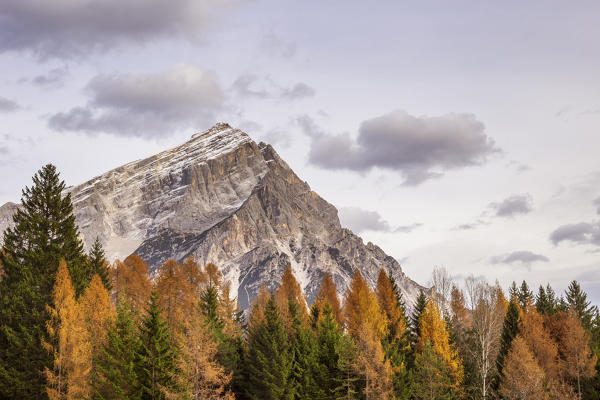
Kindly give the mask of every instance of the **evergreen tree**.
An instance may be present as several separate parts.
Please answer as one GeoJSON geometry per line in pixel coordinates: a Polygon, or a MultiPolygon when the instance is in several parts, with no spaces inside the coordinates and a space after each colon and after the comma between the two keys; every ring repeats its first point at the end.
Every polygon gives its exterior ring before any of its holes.
{"type": "Polygon", "coordinates": [[[294,389],[294,398],[299,400],[304,399],[316,399],[323,398],[324,392],[317,384],[316,377],[318,369],[316,349],[317,351],[317,346],[315,338],[312,331],[306,326],[306,322],[301,315],[298,309],[298,305],[293,301],[289,301],[289,315],[292,320],[291,334],[289,334],[290,350],[290,355],[292,359],[291,378],[294,389]]]}
{"type": "Polygon", "coordinates": [[[587,300],[587,295],[581,288],[578,282],[574,280],[570,284],[566,292],[566,300],[571,310],[573,310],[580,319],[584,328],[589,331],[592,327],[592,323],[596,309],[596,306],[591,306],[591,302],[587,300]]]}
{"type": "Polygon", "coordinates": [[[341,378],[338,378],[338,385],[335,390],[334,397],[337,400],[344,400],[363,399],[359,396],[359,392],[361,385],[358,372],[359,366],[357,359],[358,359],[358,351],[351,337],[347,335],[342,335],[336,346],[336,352],[339,356],[338,361],[338,368],[340,372],[341,378]]]}
{"type": "Polygon", "coordinates": [[[535,300],[535,305],[538,312],[542,314],[550,313],[548,301],[544,287],[540,285],[535,300]]]}
{"type": "Polygon", "coordinates": [[[94,383],[94,390],[97,398],[106,400],[113,399],[125,399],[140,400],[140,395],[136,368],[137,353],[139,347],[139,338],[134,323],[136,318],[127,300],[123,298],[117,305],[117,314],[115,319],[110,322],[105,343],[96,361],[97,369],[97,379],[94,383]]]}
{"type": "Polygon", "coordinates": [[[249,346],[246,362],[248,380],[246,386],[246,395],[251,400],[267,400],[294,399],[294,389],[292,385],[292,359],[287,335],[274,296],[271,296],[266,304],[264,311],[264,320],[258,322],[251,329],[248,340],[249,346]]]}
{"type": "Polygon", "coordinates": [[[344,375],[340,368],[340,346],[342,341],[343,333],[336,322],[336,319],[332,309],[328,302],[325,302],[319,317],[317,328],[317,346],[318,370],[316,378],[318,386],[322,389],[324,398],[329,399],[333,396],[340,383],[343,379],[344,375]]]}
{"type": "Polygon", "coordinates": [[[88,255],[88,261],[90,274],[89,281],[94,274],[98,274],[105,288],[110,292],[112,289],[112,285],[110,277],[110,273],[104,250],[98,238],[96,238],[88,255]]]}
{"type": "Polygon", "coordinates": [[[415,304],[413,312],[411,316],[411,326],[413,338],[413,342],[417,342],[420,336],[420,322],[422,314],[427,304],[427,297],[423,291],[421,290],[415,304]]]}
{"type": "Polygon", "coordinates": [[[523,279],[521,286],[520,286],[517,294],[517,298],[521,307],[521,308],[525,308],[529,303],[529,302],[533,301],[533,293],[529,288],[528,283],[524,280],[523,279]]]}
{"type": "Polygon", "coordinates": [[[500,381],[503,375],[503,369],[506,357],[511,348],[511,345],[513,340],[519,332],[520,310],[515,298],[513,297],[510,302],[504,319],[503,328],[500,340],[500,349],[496,361],[497,375],[493,381],[492,388],[496,390],[498,389],[500,381]]]}
{"type": "Polygon", "coordinates": [[[65,259],[77,294],[80,294],[87,283],[81,279],[81,269],[84,262],[83,249],[73,215],[70,194],[62,195],[65,186],[53,165],[46,165],[33,176],[33,186],[23,189],[21,205],[13,217],[14,227],[4,231],[4,242],[0,254],[0,263],[3,267],[3,278],[0,282],[0,398],[37,399],[45,397],[43,370],[51,367],[53,357],[40,347],[45,334],[45,321],[49,319],[45,304],[52,304],[52,291],[60,259],[65,259]]]}
{"type": "Polygon", "coordinates": [[[509,297],[511,301],[513,298],[518,299],[519,289],[517,286],[515,281],[513,281],[510,286],[508,292],[509,290],[509,297]]]}
{"type": "Polygon", "coordinates": [[[138,378],[141,399],[156,400],[165,398],[165,393],[175,393],[177,389],[174,377],[176,370],[177,347],[170,335],[168,326],[162,317],[162,311],[159,304],[158,295],[153,291],[150,297],[150,302],[146,310],[146,315],[143,319],[140,328],[140,344],[136,366],[136,374],[138,378]]]}
{"type": "Polygon", "coordinates": [[[448,400],[457,398],[456,389],[453,384],[453,379],[444,360],[438,355],[429,341],[424,344],[422,351],[416,356],[415,363],[415,367],[412,378],[413,395],[415,399],[432,400],[448,400]]]}

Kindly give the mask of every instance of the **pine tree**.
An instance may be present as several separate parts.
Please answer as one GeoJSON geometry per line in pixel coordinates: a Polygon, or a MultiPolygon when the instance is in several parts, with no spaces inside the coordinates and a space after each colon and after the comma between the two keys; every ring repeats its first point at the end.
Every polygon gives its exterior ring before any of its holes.
{"type": "Polygon", "coordinates": [[[524,308],[529,305],[529,303],[533,301],[533,293],[529,288],[527,282],[523,280],[521,285],[517,293],[517,298],[521,307],[524,308]]]}
{"type": "Polygon", "coordinates": [[[83,249],[73,215],[70,194],[62,195],[65,186],[53,165],[46,165],[33,176],[33,186],[24,188],[20,208],[13,217],[14,227],[4,231],[4,241],[0,256],[0,263],[3,267],[3,278],[0,282],[0,398],[38,399],[45,397],[43,370],[52,366],[52,356],[41,348],[41,340],[46,336],[45,322],[48,318],[45,304],[51,304],[52,291],[60,259],[64,259],[73,278],[76,294],[81,293],[86,282],[80,280],[80,271],[84,261],[83,249]]]}
{"type": "Polygon", "coordinates": [[[589,331],[592,326],[592,322],[596,308],[595,306],[591,306],[589,301],[587,299],[587,295],[581,288],[581,287],[577,281],[572,281],[569,286],[566,292],[566,300],[570,309],[574,311],[580,319],[584,328],[589,331]]]}
{"type": "Polygon", "coordinates": [[[81,308],[75,299],[75,294],[66,264],[64,260],[60,262],[53,291],[53,305],[47,307],[50,318],[46,325],[49,341],[43,340],[42,345],[53,357],[53,368],[45,368],[44,373],[47,381],[46,392],[50,400],[77,399],[85,398],[90,394],[89,379],[89,374],[91,367],[91,348],[81,308]]]}
{"type": "MultiPolygon", "coordinates": [[[[89,269],[92,276],[95,274],[98,274],[105,288],[110,292],[112,289],[112,285],[110,277],[110,272],[108,264],[105,253],[98,237],[97,237],[94,242],[90,250],[88,255],[88,259],[89,269]]],[[[91,276],[89,277],[91,281],[91,276]]]]}
{"type": "Polygon", "coordinates": [[[413,340],[415,342],[417,342],[420,335],[420,322],[421,316],[426,307],[427,301],[427,297],[421,289],[416,300],[413,312],[410,318],[413,340]]]}
{"type": "Polygon", "coordinates": [[[292,359],[288,339],[278,307],[274,296],[271,295],[264,309],[264,319],[251,327],[248,340],[249,346],[246,362],[248,380],[246,386],[246,396],[251,400],[265,400],[294,399],[294,389],[292,385],[292,359]]]}
{"type": "Polygon", "coordinates": [[[498,390],[500,381],[503,376],[503,370],[506,356],[510,350],[512,342],[519,332],[520,316],[520,309],[517,303],[516,297],[512,297],[507,310],[503,324],[503,328],[500,340],[500,349],[496,361],[496,372],[497,374],[492,383],[492,388],[498,390]]]}
{"type": "Polygon", "coordinates": [[[153,291],[150,297],[150,301],[140,327],[140,345],[137,356],[136,367],[136,374],[139,380],[141,399],[155,400],[166,398],[165,393],[176,393],[177,389],[174,375],[177,371],[176,365],[177,353],[177,347],[172,339],[167,325],[163,318],[157,293],[153,291]]]}
{"type": "Polygon", "coordinates": [[[95,274],[92,278],[90,283],[80,298],[79,301],[86,327],[91,347],[91,351],[89,363],[91,368],[89,375],[90,384],[94,387],[97,380],[97,361],[106,342],[106,338],[110,323],[110,319],[114,317],[115,312],[114,307],[110,301],[110,296],[99,275],[95,274]]]}
{"type": "Polygon", "coordinates": [[[106,400],[113,399],[123,399],[140,400],[139,386],[136,371],[137,353],[140,347],[138,334],[134,322],[136,317],[126,298],[122,298],[117,305],[117,315],[109,324],[109,328],[106,337],[106,341],[102,348],[97,360],[97,378],[94,384],[94,392],[97,398],[106,400]]]}
{"type": "Polygon", "coordinates": [[[412,388],[414,399],[433,400],[445,400],[456,399],[456,389],[453,385],[453,379],[444,360],[438,355],[429,341],[424,344],[422,351],[418,353],[415,359],[415,367],[412,376],[412,388]]]}

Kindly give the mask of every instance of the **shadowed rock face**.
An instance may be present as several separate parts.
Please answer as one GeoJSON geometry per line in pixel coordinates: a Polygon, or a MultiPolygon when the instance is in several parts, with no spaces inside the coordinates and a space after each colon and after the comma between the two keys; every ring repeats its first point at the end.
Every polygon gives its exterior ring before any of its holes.
{"type": "MultiPolygon", "coordinates": [[[[409,304],[413,303],[421,287],[404,275],[398,262],[372,243],[364,244],[362,239],[340,226],[336,208],[312,191],[306,182],[301,181],[270,145],[255,143],[244,133],[225,124],[218,124],[180,146],[144,160],[130,163],[68,190],[72,195],[77,223],[88,246],[98,236],[111,260],[135,253],[150,264],[153,272],[168,258],[180,260],[193,255],[202,265],[211,262],[219,266],[238,294],[240,306],[247,308],[263,282],[270,289],[276,288],[286,267],[291,264],[294,273],[307,295],[309,304],[315,299],[324,272],[330,272],[341,294],[345,291],[355,270],[360,270],[370,284],[375,285],[380,267],[391,271],[409,304]]],[[[0,208],[0,229],[4,229],[17,206],[8,204],[0,208]]]]}

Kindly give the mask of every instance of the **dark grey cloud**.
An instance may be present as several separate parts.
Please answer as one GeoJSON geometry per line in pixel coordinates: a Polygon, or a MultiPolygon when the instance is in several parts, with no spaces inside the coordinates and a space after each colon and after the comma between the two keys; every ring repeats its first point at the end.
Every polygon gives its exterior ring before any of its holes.
{"type": "Polygon", "coordinates": [[[525,194],[521,195],[513,195],[505,199],[500,202],[491,203],[488,207],[494,214],[494,216],[501,217],[513,217],[520,214],[525,214],[529,213],[533,210],[532,199],[529,194],[525,194]]]}
{"type": "Polygon", "coordinates": [[[19,110],[21,107],[16,101],[0,96],[0,112],[10,112],[19,110]]]}
{"type": "Polygon", "coordinates": [[[214,118],[214,113],[224,107],[224,95],[214,73],[193,65],[181,64],[167,71],[149,74],[132,74],[98,75],[89,82],[85,90],[90,99],[85,107],[76,107],[66,112],[57,113],[49,118],[48,125],[55,130],[79,132],[88,134],[107,133],[124,136],[153,137],[165,136],[179,129],[185,129],[205,124],[214,118]]]}
{"type": "Polygon", "coordinates": [[[394,228],[385,220],[382,217],[378,212],[365,210],[358,207],[343,207],[339,209],[340,219],[343,225],[349,227],[353,232],[360,233],[366,231],[409,233],[422,226],[422,223],[418,223],[394,228]]]}
{"type": "Polygon", "coordinates": [[[599,213],[600,215],[600,197],[599,197],[593,201],[594,206],[598,208],[596,210],[598,215],[599,213]]]}
{"type": "Polygon", "coordinates": [[[550,234],[550,239],[555,246],[564,241],[576,244],[588,244],[600,246],[600,221],[590,223],[584,222],[563,225],[559,227],[550,234]]]}
{"type": "Polygon", "coordinates": [[[319,167],[336,170],[342,169],[363,172],[376,168],[388,169],[400,172],[404,178],[404,185],[417,185],[429,179],[440,177],[445,171],[483,164],[490,155],[499,151],[493,140],[486,135],[484,124],[470,114],[449,114],[437,117],[413,116],[402,110],[397,110],[379,117],[363,121],[355,139],[347,133],[337,134],[330,134],[323,131],[307,116],[298,117],[298,122],[303,130],[312,140],[309,155],[309,161],[319,167]]]}
{"type": "Polygon", "coordinates": [[[25,51],[33,54],[41,59],[56,58],[71,58],[85,56],[96,51],[103,51],[124,44],[145,44],[159,39],[176,37],[197,41],[202,38],[202,33],[221,15],[243,1],[239,0],[179,0],[170,2],[162,0],[93,0],[71,1],[9,0],[3,0],[0,4],[0,51],[25,51]]]}
{"type": "Polygon", "coordinates": [[[504,264],[524,266],[530,268],[531,264],[537,262],[549,262],[550,260],[546,256],[528,251],[524,250],[522,251],[517,251],[513,252],[492,257],[489,261],[493,264],[504,264]]]}
{"type": "Polygon", "coordinates": [[[285,87],[278,84],[268,77],[264,78],[256,74],[248,73],[239,76],[232,85],[233,91],[239,96],[247,98],[270,99],[297,100],[308,97],[314,96],[316,93],[315,89],[303,82],[299,82],[290,87],[285,87]]]}

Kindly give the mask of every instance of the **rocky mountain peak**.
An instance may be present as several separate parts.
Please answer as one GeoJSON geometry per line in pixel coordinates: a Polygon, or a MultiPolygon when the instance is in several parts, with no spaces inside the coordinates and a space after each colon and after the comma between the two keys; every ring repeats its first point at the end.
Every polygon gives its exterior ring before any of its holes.
{"type": "MultiPolygon", "coordinates": [[[[218,123],[206,131],[193,135],[191,139],[181,145],[145,159],[131,162],[67,190],[71,193],[77,222],[88,247],[98,236],[111,260],[135,253],[150,264],[153,272],[167,259],[183,260],[191,255],[204,264],[211,262],[219,265],[244,308],[248,306],[262,283],[271,289],[277,288],[285,268],[290,265],[311,302],[316,295],[323,275],[328,272],[333,276],[341,295],[346,289],[354,272],[359,269],[370,284],[375,285],[380,268],[392,273],[409,304],[413,302],[421,287],[404,275],[398,262],[371,243],[365,245],[360,237],[341,227],[336,208],[323,199],[295,174],[270,144],[254,142],[247,134],[224,123],[218,123]]],[[[5,205],[0,210],[0,229],[4,229],[16,209],[16,205],[5,205]]]]}

